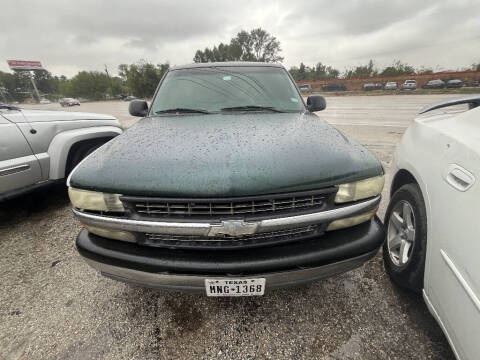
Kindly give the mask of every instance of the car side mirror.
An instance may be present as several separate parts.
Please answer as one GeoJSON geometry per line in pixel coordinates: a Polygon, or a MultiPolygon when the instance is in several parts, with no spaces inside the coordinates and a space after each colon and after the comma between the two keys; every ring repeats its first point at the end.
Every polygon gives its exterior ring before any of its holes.
{"type": "Polygon", "coordinates": [[[309,96],[307,99],[307,107],[310,112],[323,111],[326,107],[326,101],[324,97],[319,95],[315,95],[313,96],[309,96]]]}
{"type": "Polygon", "coordinates": [[[144,100],[134,100],[130,102],[129,107],[129,111],[130,115],[134,116],[143,117],[147,115],[148,111],[148,105],[146,101],[144,100]]]}

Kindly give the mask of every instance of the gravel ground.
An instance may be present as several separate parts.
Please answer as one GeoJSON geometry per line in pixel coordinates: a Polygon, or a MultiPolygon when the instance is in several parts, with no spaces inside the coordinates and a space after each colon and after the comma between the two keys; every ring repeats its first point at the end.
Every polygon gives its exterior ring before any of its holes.
{"type": "MultiPolygon", "coordinates": [[[[64,186],[60,185],[0,204],[0,359],[301,359],[454,359],[453,355],[443,334],[421,299],[392,285],[384,271],[380,254],[360,268],[337,277],[296,288],[272,292],[263,297],[247,298],[207,298],[199,294],[168,293],[126,285],[102,277],[84,263],[74,248],[74,238],[81,228],[71,213],[64,186]]],[[[416,112],[424,104],[438,100],[445,96],[423,95],[373,97],[329,97],[327,110],[318,114],[348,135],[364,144],[379,157],[387,171],[387,183],[380,212],[383,218],[390,180],[389,168],[394,147],[416,112]]],[[[70,111],[86,111],[110,113],[118,117],[127,128],[135,122],[127,113],[128,103],[120,102],[84,103],[70,111]]],[[[34,107],[60,109],[58,104],[34,107]]]]}

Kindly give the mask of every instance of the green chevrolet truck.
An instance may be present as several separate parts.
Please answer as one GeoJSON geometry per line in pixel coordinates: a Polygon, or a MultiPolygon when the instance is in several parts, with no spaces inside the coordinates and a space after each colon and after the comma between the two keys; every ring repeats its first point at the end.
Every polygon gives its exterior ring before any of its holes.
{"type": "Polygon", "coordinates": [[[303,283],[335,275],[359,267],[376,254],[384,239],[383,225],[376,216],[384,181],[384,171],[379,161],[362,146],[348,138],[313,113],[326,108],[325,98],[311,95],[305,103],[293,80],[282,65],[261,63],[226,62],[187,65],[171,68],[161,80],[150,106],[145,101],[135,100],[130,105],[130,114],[143,118],[131,128],[84,159],[72,172],[68,180],[69,193],[75,215],[84,226],[76,240],[76,247],[87,263],[107,277],[140,285],[168,289],[201,291],[210,296],[255,296],[275,288],[303,283]]]}

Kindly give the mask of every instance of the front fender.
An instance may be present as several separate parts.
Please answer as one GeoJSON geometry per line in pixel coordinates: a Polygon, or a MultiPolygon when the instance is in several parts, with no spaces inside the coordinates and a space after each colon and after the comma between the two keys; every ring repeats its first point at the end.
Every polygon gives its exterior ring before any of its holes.
{"type": "Polygon", "coordinates": [[[430,217],[430,204],[429,191],[427,183],[425,180],[425,172],[421,173],[420,169],[428,169],[431,158],[431,150],[428,145],[428,133],[426,133],[422,127],[415,123],[413,123],[405,132],[395,152],[393,169],[392,184],[396,176],[400,170],[406,170],[411,174],[421,189],[426,208],[427,216],[430,217]]]}
{"type": "Polygon", "coordinates": [[[53,138],[48,148],[48,153],[50,158],[49,179],[61,179],[65,177],[66,164],[70,148],[76,143],[80,141],[104,137],[114,137],[122,133],[122,129],[114,126],[97,126],[93,127],[83,128],[61,132],[53,138]]]}

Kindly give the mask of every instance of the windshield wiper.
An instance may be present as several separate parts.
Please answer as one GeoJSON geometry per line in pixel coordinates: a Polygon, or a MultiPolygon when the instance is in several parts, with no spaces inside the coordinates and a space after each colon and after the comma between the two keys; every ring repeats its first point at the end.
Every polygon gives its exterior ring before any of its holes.
{"type": "Polygon", "coordinates": [[[268,110],[270,111],[284,113],[285,111],[280,110],[270,106],[264,106],[250,105],[247,105],[243,106],[227,107],[220,109],[223,111],[249,111],[264,110],[268,110]]]}
{"type": "Polygon", "coordinates": [[[155,114],[159,114],[178,113],[195,113],[210,114],[211,112],[201,109],[181,108],[171,108],[173,109],[169,109],[157,111],[156,110],[155,114]]]}

